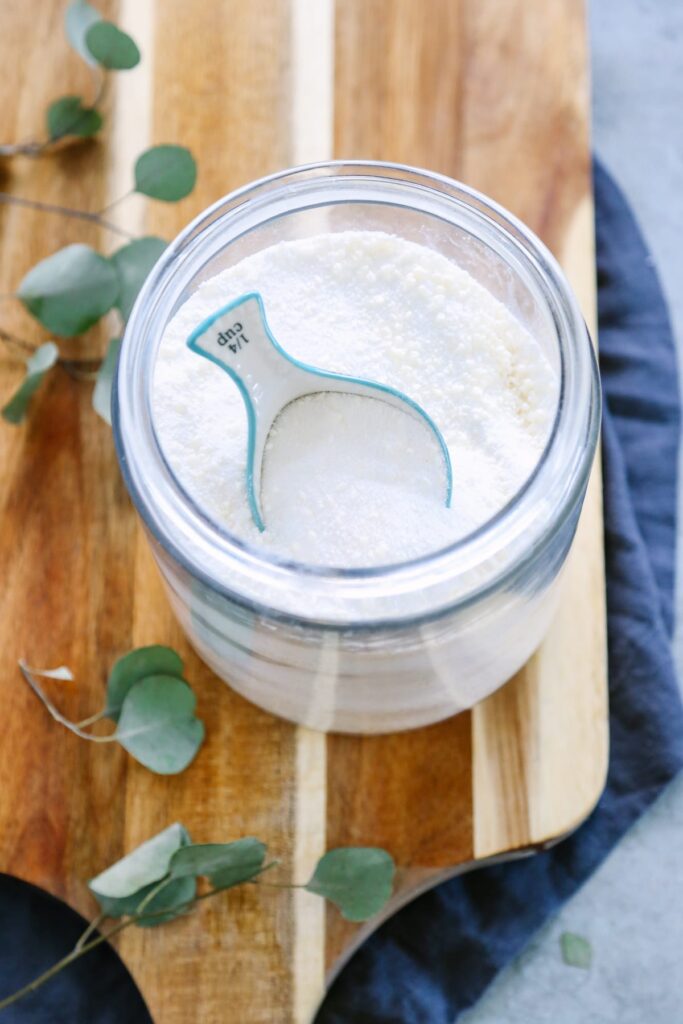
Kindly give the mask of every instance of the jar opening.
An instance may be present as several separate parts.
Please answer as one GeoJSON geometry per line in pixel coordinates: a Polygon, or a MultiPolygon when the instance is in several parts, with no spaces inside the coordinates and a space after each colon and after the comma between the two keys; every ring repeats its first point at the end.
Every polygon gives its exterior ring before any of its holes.
{"type": "Polygon", "coordinates": [[[388,620],[425,615],[456,602],[468,601],[515,574],[581,501],[596,444],[599,407],[597,372],[592,347],[572,294],[551,254],[525,227],[490,201],[448,178],[394,165],[331,162],[280,173],[232,194],[201,215],[172,243],[151,274],[137,302],[127,329],[116,381],[115,433],[120,459],[134,502],[155,539],[192,573],[224,595],[269,613],[318,618],[328,621],[388,620]],[[293,226],[300,232],[303,217],[309,235],[323,223],[341,232],[350,217],[376,231],[396,217],[398,209],[407,235],[436,248],[469,272],[494,267],[485,285],[544,338],[559,373],[558,401],[546,444],[533,470],[506,504],[475,529],[451,543],[413,559],[380,565],[341,567],[310,564],[266,551],[235,535],[198,504],[174,474],[157,434],[151,398],[156,355],[165,326],[201,282],[213,276],[217,267],[235,264],[293,226]],[[300,579],[312,587],[312,593],[295,595],[300,579]]]}

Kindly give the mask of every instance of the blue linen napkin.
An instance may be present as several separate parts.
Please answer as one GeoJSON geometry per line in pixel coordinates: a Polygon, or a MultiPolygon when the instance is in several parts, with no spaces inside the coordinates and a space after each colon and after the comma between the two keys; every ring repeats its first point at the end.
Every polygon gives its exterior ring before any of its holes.
{"type": "MultiPolygon", "coordinates": [[[[153,1024],[144,1001],[127,969],[112,946],[104,943],[73,964],[45,986],[0,1013],[1,1024],[153,1024]]],[[[6,874],[0,874],[0,998],[11,994],[40,975],[72,950],[86,927],[86,922],[79,914],[60,900],[41,889],[6,874]]]]}
{"type": "Polygon", "coordinates": [[[396,915],[362,946],[333,986],[315,1022],[321,1024],[453,1024],[464,1010],[472,1006],[495,976],[520,952],[536,930],[581,886],[683,765],[683,712],[670,649],[673,618],[676,488],[680,412],[674,344],[666,305],[652,260],[624,197],[606,171],[597,163],[594,168],[601,370],[605,403],[603,448],[609,653],[610,753],[607,786],[593,814],[577,832],[551,850],[520,861],[476,870],[434,889],[396,915]]]}
{"type": "MultiPolygon", "coordinates": [[[[605,523],[608,587],[611,752],[607,788],[592,816],[573,836],[551,850],[523,861],[473,871],[429,892],[384,925],[356,954],[334,985],[315,1024],[451,1024],[476,1001],[493,977],[521,950],[535,930],[575,892],[683,764],[683,715],[670,652],[673,606],[676,470],[679,424],[679,406],[674,348],[666,307],[651,260],[624,198],[604,170],[595,169],[601,358],[605,396],[604,455],[605,523]]],[[[2,1024],[152,1024],[142,998],[114,950],[104,945],[0,1017],[2,1024]]],[[[75,912],[37,888],[0,874],[0,994],[10,993],[45,969],[71,948],[86,924],[75,912]]]]}

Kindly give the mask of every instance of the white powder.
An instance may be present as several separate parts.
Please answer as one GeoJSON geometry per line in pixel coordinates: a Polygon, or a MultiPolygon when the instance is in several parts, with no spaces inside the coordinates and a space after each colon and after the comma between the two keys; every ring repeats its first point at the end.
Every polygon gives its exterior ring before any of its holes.
{"type": "Polygon", "coordinates": [[[429,248],[380,232],[357,230],[280,243],[246,259],[202,284],[170,322],[161,343],[154,379],[154,412],[157,430],[168,461],[185,488],[210,515],[243,540],[283,556],[318,565],[357,567],[400,562],[438,549],[476,529],[505,505],[530,475],[547,440],[557,401],[557,376],[534,338],[499,301],[460,267],[429,248]],[[426,426],[379,400],[323,393],[293,402],[277,420],[269,437],[263,469],[262,500],[266,530],[260,534],[250,517],[245,480],[247,429],[243,402],[227,373],[186,348],[187,335],[203,319],[247,291],[261,292],[270,327],[281,345],[295,357],[324,369],[369,378],[399,389],[418,401],[442,430],[453,464],[453,507],[445,508],[445,469],[436,441],[426,426]]]}

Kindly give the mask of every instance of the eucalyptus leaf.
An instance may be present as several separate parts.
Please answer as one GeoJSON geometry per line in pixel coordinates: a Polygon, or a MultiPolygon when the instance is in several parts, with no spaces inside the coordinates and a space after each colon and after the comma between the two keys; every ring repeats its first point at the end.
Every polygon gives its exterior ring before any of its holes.
{"type": "Polygon", "coordinates": [[[115,737],[122,746],[143,765],[160,774],[175,774],[184,770],[194,758],[203,740],[205,731],[203,723],[195,717],[196,697],[187,683],[173,676],[156,675],[145,678],[132,687],[123,701],[115,737]]]}
{"type": "Polygon", "coordinates": [[[116,338],[110,341],[106,354],[98,372],[92,396],[92,403],[94,410],[111,426],[111,410],[113,378],[115,371],[122,339],[116,338]]]}
{"type": "Polygon", "coordinates": [[[110,70],[126,70],[134,67],[140,62],[140,52],[134,40],[128,35],[111,22],[100,20],[93,23],[87,30],[85,34],[85,45],[90,54],[99,65],[110,70]]]}
{"type": "Polygon", "coordinates": [[[65,28],[67,37],[71,45],[86,62],[92,66],[97,65],[86,44],[86,35],[91,26],[100,21],[102,17],[98,11],[84,0],[74,0],[67,9],[65,15],[65,28]]]}
{"type": "Polygon", "coordinates": [[[111,258],[119,278],[119,295],[117,304],[124,321],[128,319],[137,296],[150,271],[168,244],[163,239],[153,236],[147,236],[131,242],[115,252],[111,258]]]}
{"type": "Polygon", "coordinates": [[[102,894],[94,893],[102,913],[109,917],[115,918],[134,914],[141,902],[159,886],[159,880],[142,887],[127,897],[112,897],[102,894]]]}
{"type": "Polygon", "coordinates": [[[171,676],[183,679],[183,662],[177,652],[168,647],[160,645],[151,645],[134,650],[118,659],[111,670],[107,685],[107,702],[106,715],[117,722],[123,703],[132,686],[149,676],[171,676]]]}
{"type": "Polygon", "coordinates": [[[102,117],[96,109],[84,106],[81,98],[77,96],[65,96],[53,102],[48,108],[46,117],[49,137],[53,141],[69,135],[83,138],[93,136],[99,131],[102,125],[102,117]]]}
{"type": "Polygon", "coordinates": [[[168,872],[171,858],[179,848],[191,842],[189,834],[183,824],[175,823],[142,844],[88,882],[88,886],[105,914],[115,917],[134,912],[142,900],[168,872]]]}
{"type": "Polygon", "coordinates": [[[37,264],[25,276],[19,286],[17,295],[29,312],[47,328],[59,336],[68,337],[82,333],[95,323],[114,306],[118,298],[119,286],[117,273],[111,262],[85,244],[73,244],[62,249],[37,264]]]}
{"type": "Polygon", "coordinates": [[[386,851],[379,848],[347,847],[331,850],[320,859],[313,875],[305,888],[335,903],[345,918],[351,921],[364,921],[380,911],[391,896],[395,871],[394,861],[386,851]]]}
{"type": "Polygon", "coordinates": [[[102,913],[111,918],[133,915],[139,912],[146,916],[156,915],[163,910],[168,910],[168,914],[160,914],[146,921],[137,922],[140,927],[153,927],[170,921],[184,911],[185,905],[193,900],[196,894],[197,884],[195,878],[167,879],[162,888],[158,881],[142,888],[131,896],[120,898],[115,898],[104,896],[96,896],[102,913]],[[159,890],[154,896],[155,890],[159,890]]]}
{"type": "Polygon", "coordinates": [[[1,414],[6,421],[15,425],[21,423],[25,418],[31,398],[44,380],[46,374],[57,362],[59,355],[58,347],[52,342],[48,342],[38,348],[27,361],[26,374],[22,382],[14,394],[1,410],[1,414]]]}
{"type": "Polygon", "coordinates": [[[176,879],[169,880],[159,892],[146,903],[141,911],[144,917],[154,914],[160,915],[141,920],[135,923],[140,927],[154,927],[172,920],[179,916],[187,910],[187,905],[193,901],[196,895],[197,883],[195,877],[184,877],[176,879]],[[159,914],[163,910],[168,910],[167,914],[159,914]]]}
{"type": "Polygon", "coordinates": [[[137,160],[135,166],[135,190],[152,198],[170,202],[177,201],[188,195],[194,189],[197,173],[196,164],[190,151],[184,147],[173,145],[159,145],[146,150],[137,160]]]}
{"type": "Polygon", "coordinates": [[[569,932],[564,932],[560,938],[561,950],[564,963],[568,965],[586,970],[590,969],[592,961],[592,948],[587,939],[580,935],[569,932]]]}
{"type": "Polygon", "coordinates": [[[246,837],[227,844],[190,844],[176,851],[171,859],[170,868],[171,877],[207,876],[215,888],[228,888],[247,881],[259,874],[262,869],[267,849],[264,843],[253,837],[246,837]]]}

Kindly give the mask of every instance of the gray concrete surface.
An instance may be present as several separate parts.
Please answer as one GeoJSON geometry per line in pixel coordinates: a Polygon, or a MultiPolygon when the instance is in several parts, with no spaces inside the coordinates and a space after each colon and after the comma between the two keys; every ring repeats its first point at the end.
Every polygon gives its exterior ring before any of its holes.
{"type": "MultiPolygon", "coordinates": [[[[683,1024],[683,779],[676,781],[574,899],[538,936],[518,961],[498,979],[474,1010],[461,1019],[468,1024],[683,1024]],[[593,962],[589,972],[563,964],[558,938],[566,930],[588,937],[593,949],[593,962]]],[[[592,0],[590,15],[593,76],[594,147],[630,199],[655,258],[670,305],[683,365],[683,0],[592,0]]],[[[679,669],[683,671],[683,543],[679,551],[678,625],[675,648],[679,669]]],[[[678,519],[683,527],[683,502],[678,519]]]]}

